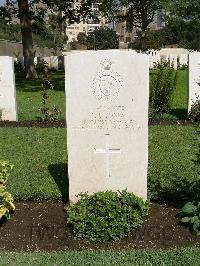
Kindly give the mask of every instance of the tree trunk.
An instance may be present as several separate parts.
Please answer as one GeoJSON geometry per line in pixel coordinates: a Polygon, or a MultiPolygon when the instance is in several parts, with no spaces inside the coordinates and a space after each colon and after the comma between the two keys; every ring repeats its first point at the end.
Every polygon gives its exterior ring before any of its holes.
{"type": "Polygon", "coordinates": [[[28,0],[18,0],[19,15],[20,19],[20,23],[22,38],[23,52],[24,60],[24,64],[25,68],[26,78],[36,78],[37,76],[36,69],[35,71],[34,58],[33,44],[32,35],[32,28],[30,19],[29,14],[29,7],[28,0]]]}

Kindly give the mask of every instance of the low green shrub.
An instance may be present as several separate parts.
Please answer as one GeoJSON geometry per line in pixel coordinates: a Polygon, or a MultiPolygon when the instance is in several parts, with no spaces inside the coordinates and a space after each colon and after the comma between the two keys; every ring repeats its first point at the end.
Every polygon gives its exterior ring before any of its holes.
{"type": "Polygon", "coordinates": [[[86,238],[92,241],[97,241],[102,242],[119,239],[125,236],[132,230],[136,228],[142,224],[144,216],[148,214],[149,204],[133,194],[128,192],[125,190],[121,192],[114,192],[110,191],[94,193],[93,195],[88,195],[88,193],[84,193],[79,195],[80,199],[76,204],[68,207],[67,210],[67,223],[73,227],[74,238],[86,238]]]}
{"type": "Polygon", "coordinates": [[[149,115],[150,119],[154,120],[160,118],[162,114],[167,113],[169,112],[172,95],[174,89],[176,84],[176,79],[177,73],[173,68],[169,67],[167,63],[163,62],[157,64],[155,69],[153,73],[152,74],[152,80],[150,88],[150,102],[149,115]]]}
{"type": "Polygon", "coordinates": [[[200,123],[200,99],[196,99],[198,100],[192,104],[191,109],[188,115],[188,118],[192,121],[196,123],[200,123]]]}
{"type": "Polygon", "coordinates": [[[3,217],[4,217],[8,219],[10,218],[10,212],[15,210],[15,207],[13,203],[13,198],[9,192],[7,192],[6,187],[6,183],[8,178],[10,174],[10,170],[12,170],[13,166],[13,165],[5,161],[0,161],[0,222],[3,217]]]}
{"type": "Polygon", "coordinates": [[[200,203],[199,201],[196,205],[194,202],[189,202],[180,210],[181,222],[189,226],[196,234],[200,236],[200,203]]]}

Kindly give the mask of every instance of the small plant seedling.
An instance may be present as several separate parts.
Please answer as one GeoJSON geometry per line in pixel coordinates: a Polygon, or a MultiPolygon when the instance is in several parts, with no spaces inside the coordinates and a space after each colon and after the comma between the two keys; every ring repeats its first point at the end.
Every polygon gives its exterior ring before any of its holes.
{"type": "Polygon", "coordinates": [[[59,115],[61,111],[60,110],[58,107],[54,106],[50,108],[48,105],[48,98],[49,100],[48,90],[52,90],[54,87],[52,82],[49,78],[48,71],[48,65],[44,60],[43,65],[44,63],[42,70],[43,68],[42,83],[42,105],[39,109],[39,110],[42,115],[42,121],[54,121],[58,120],[59,115]]]}

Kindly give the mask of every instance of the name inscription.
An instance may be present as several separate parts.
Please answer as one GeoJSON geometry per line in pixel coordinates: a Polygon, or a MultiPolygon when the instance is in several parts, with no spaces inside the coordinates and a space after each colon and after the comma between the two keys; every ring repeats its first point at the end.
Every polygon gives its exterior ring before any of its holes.
{"type": "Polygon", "coordinates": [[[131,130],[136,129],[140,129],[143,127],[140,125],[136,124],[135,120],[127,118],[126,110],[125,106],[113,106],[107,107],[103,106],[99,106],[96,110],[96,111],[90,114],[88,119],[85,119],[81,121],[78,125],[74,125],[72,129],[77,129],[81,130],[88,129],[88,130],[101,129],[107,130],[112,129],[129,129],[131,130]]]}

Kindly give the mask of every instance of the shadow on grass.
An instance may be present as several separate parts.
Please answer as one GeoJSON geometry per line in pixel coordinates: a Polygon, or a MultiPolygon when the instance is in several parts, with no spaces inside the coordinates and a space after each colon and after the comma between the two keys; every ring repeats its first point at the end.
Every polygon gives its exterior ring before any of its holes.
{"type": "Polygon", "coordinates": [[[192,201],[200,201],[200,178],[198,177],[197,176],[196,180],[191,181],[191,180],[184,176],[179,176],[175,173],[171,173],[171,179],[167,181],[170,182],[170,186],[166,185],[167,186],[163,185],[164,183],[159,180],[160,179],[154,181],[150,179],[149,182],[148,187],[149,195],[151,199],[152,202],[159,202],[163,203],[164,202],[176,208],[181,208],[183,207],[185,203],[192,201]]]}
{"type": "Polygon", "coordinates": [[[168,113],[176,117],[177,119],[182,120],[186,120],[187,118],[187,109],[173,109],[168,113]]]}
{"type": "Polygon", "coordinates": [[[66,164],[62,164],[62,163],[60,164],[53,164],[48,166],[48,169],[51,175],[54,179],[61,193],[63,202],[65,203],[69,201],[69,188],[68,171],[68,165],[66,164]]]}
{"type": "Polygon", "coordinates": [[[41,80],[37,79],[27,80],[24,78],[17,78],[16,76],[16,83],[17,91],[30,92],[34,92],[41,91],[41,80]]]}
{"type": "MultiPolygon", "coordinates": [[[[20,75],[16,75],[16,83],[17,91],[30,92],[36,92],[41,91],[42,87],[42,80],[40,79],[29,79],[29,80],[24,77],[20,75]]],[[[63,71],[60,71],[56,72],[51,72],[49,73],[49,77],[52,82],[53,86],[53,90],[58,91],[65,91],[65,82],[64,73],[63,71]]]]}

